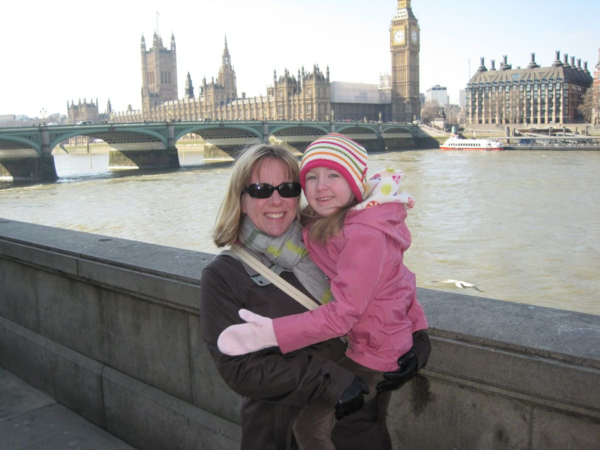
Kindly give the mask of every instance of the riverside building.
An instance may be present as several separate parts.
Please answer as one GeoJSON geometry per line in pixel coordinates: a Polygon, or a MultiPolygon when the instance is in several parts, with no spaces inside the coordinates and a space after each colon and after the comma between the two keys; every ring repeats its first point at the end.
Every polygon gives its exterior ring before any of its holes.
{"type": "MultiPolygon", "coordinates": [[[[307,70],[303,67],[295,73],[286,70],[279,75],[274,70],[272,83],[267,89],[266,95],[247,97],[245,93],[238,95],[236,74],[234,70],[226,39],[220,68],[217,77],[207,81],[205,77],[195,92],[190,73],[186,77],[184,98],[178,98],[176,45],[175,36],[171,35],[170,48],[165,47],[160,36],[155,33],[149,51],[143,36],[141,44],[142,86],[142,110],[134,110],[130,107],[127,111],[98,113],[97,104],[90,104],[99,120],[106,119],[114,122],[228,120],[298,120],[302,121],[353,120],[412,122],[420,115],[419,77],[420,30],[409,1],[398,1],[397,11],[391,22],[390,33],[391,75],[380,77],[379,84],[354,83],[331,81],[329,67],[323,70],[317,65],[307,70]]],[[[76,123],[75,114],[76,109],[69,109],[69,123],[76,123]]]]}
{"type": "Polygon", "coordinates": [[[592,111],[592,118],[591,122],[595,125],[600,125],[600,49],[599,51],[599,58],[598,62],[595,67],[593,78],[593,86],[592,84],[593,93],[592,102],[593,100],[592,111]]]}
{"type": "Polygon", "coordinates": [[[531,57],[531,61],[525,69],[512,69],[505,56],[500,68],[496,69],[494,59],[489,70],[485,66],[484,58],[481,58],[481,65],[467,85],[466,124],[564,124],[584,121],[577,108],[582,102],[583,93],[592,85],[592,77],[587,68],[587,61],[582,68],[580,59],[575,63],[575,57],[571,57],[570,64],[568,55],[564,55],[564,61],[560,62],[560,52],[557,51],[555,60],[550,67],[540,67],[535,61],[535,53],[531,57]]]}

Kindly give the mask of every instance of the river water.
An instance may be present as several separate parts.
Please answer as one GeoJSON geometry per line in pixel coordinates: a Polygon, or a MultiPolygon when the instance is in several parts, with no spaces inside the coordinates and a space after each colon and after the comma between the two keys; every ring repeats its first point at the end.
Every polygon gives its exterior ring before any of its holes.
{"type": "MultiPolygon", "coordinates": [[[[409,212],[408,224],[413,236],[413,243],[406,255],[406,264],[417,276],[418,286],[600,315],[600,152],[578,151],[446,152],[430,150],[369,155],[371,168],[395,167],[404,170],[403,188],[417,199],[416,207],[409,212]],[[438,282],[448,278],[477,284],[482,293],[438,282]]],[[[0,190],[0,217],[10,219],[212,253],[218,252],[211,240],[211,230],[230,172],[230,164],[203,164],[201,152],[181,154],[182,170],[160,172],[109,172],[107,154],[55,155],[60,180],[55,183],[20,186],[4,185],[0,190]]]]}

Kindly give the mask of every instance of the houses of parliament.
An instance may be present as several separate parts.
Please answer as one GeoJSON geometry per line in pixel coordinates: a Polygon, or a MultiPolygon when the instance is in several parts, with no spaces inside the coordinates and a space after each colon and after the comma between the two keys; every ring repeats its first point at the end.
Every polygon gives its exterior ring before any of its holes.
{"type": "Polygon", "coordinates": [[[99,122],[104,120],[116,122],[228,120],[296,120],[305,121],[342,120],[411,122],[419,116],[420,108],[419,91],[419,65],[420,31],[418,22],[412,11],[410,0],[400,1],[390,27],[391,74],[381,76],[378,84],[371,84],[331,81],[329,67],[323,70],[317,65],[308,70],[303,67],[294,74],[286,70],[279,76],[274,70],[272,83],[264,96],[246,97],[245,93],[238,94],[236,76],[226,38],[219,73],[208,82],[205,77],[199,86],[197,96],[189,72],[186,78],[183,98],[178,98],[176,38],[171,36],[169,48],[165,48],[161,36],[154,34],[151,48],[147,49],[144,36],[141,40],[142,87],[141,92],[142,110],[113,111],[109,101],[104,113],[99,112],[98,101],[68,103],[68,119],[70,123],[85,121],[99,122]]]}

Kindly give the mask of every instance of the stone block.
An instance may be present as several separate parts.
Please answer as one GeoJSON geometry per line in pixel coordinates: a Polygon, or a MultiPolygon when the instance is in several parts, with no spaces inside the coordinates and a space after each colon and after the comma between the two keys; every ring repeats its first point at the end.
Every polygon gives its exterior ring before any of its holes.
{"type": "Polygon", "coordinates": [[[220,376],[208,350],[205,346],[202,336],[200,320],[199,316],[190,314],[189,318],[190,322],[190,343],[192,359],[192,378],[193,400],[194,404],[203,408],[213,411],[221,416],[231,418],[239,423],[241,422],[241,396],[228,387],[224,380],[220,376]]]}
{"type": "Polygon", "coordinates": [[[24,381],[51,396],[54,394],[54,385],[52,377],[47,371],[48,363],[48,356],[44,344],[45,340],[39,335],[21,326],[0,316],[0,364],[6,369],[20,378],[24,381]]]}
{"type": "Polygon", "coordinates": [[[77,260],[75,257],[58,252],[41,248],[34,245],[26,245],[14,242],[9,242],[0,240],[0,255],[15,259],[16,260],[46,269],[55,270],[62,273],[76,275],[77,273],[77,260]]]}
{"type": "Polygon", "coordinates": [[[53,273],[39,271],[37,287],[39,303],[40,329],[41,334],[56,342],[98,361],[107,362],[109,353],[109,344],[106,326],[106,312],[103,308],[102,300],[104,292],[101,288],[53,273]]]}
{"type": "Polygon", "coordinates": [[[107,421],[107,431],[141,449],[150,450],[179,449],[223,450],[238,450],[241,437],[241,430],[239,426],[220,417],[167,394],[111,369],[107,368],[104,375],[105,406],[107,421]]]}
{"type": "Polygon", "coordinates": [[[497,349],[491,346],[476,345],[448,339],[432,338],[433,349],[427,368],[434,372],[450,374],[454,377],[475,381],[485,385],[503,388],[520,395],[525,394],[532,397],[552,402],[559,402],[565,405],[575,403],[581,407],[596,408],[600,403],[600,371],[598,370],[541,357],[535,358],[525,354],[497,349]]]}
{"type": "Polygon", "coordinates": [[[138,296],[143,296],[164,304],[172,304],[178,307],[183,307],[192,311],[197,311],[198,307],[197,300],[199,296],[199,287],[168,278],[132,270],[112,265],[104,264],[96,261],[80,260],[79,275],[91,282],[103,284],[115,289],[122,290],[134,293],[138,296]]]}
{"type": "Polygon", "coordinates": [[[4,259],[0,259],[0,315],[8,319],[35,331],[39,331],[39,324],[36,289],[36,271],[29,267],[4,259]]]}
{"type": "Polygon", "coordinates": [[[518,450],[529,449],[529,437],[531,426],[531,406],[505,397],[437,380],[429,377],[411,382],[399,391],[393,394],[387,421],[395,448],[427,450],[452,449],[487,449],[518,450]]]}
{"type": "Polygon", "coordinates": [[[582,417],[575,414],[567,414],[556,410],[536,408],[533,414],[532,443],[531,450],[561,450],[565,449],[582,450],[600,449],[600,419],[595,420],[588,417],[582,417]]]}
{"type": "Polygon", "coordinates": [[[178,309],[166,307],[106,289],[49,273],[40,273],[39,301],[42,333],[57,342],[102,363],[107,364],[181,398],[191,401],[191,396],[188,331],[186,313],[178,309]]]}
{"type": "Polygon", "coordinates": [[[46,344],[48,365],[48,371],[53,381],[53,396],[68,408],[96,425],[105,428],[105,422],[103,406],[102,375],[103,365],[94,360],[49,340],[46,344]]]}

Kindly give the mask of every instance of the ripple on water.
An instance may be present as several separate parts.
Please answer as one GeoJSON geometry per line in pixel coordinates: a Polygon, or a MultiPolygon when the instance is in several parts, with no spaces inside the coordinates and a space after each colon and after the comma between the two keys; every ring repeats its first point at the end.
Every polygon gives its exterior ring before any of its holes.
{"type": "MultiPolygon", "coordinates": [[[[403,188],[418,200],[407,219],[414,241],[406,256],[407,266],[416,273],[419,286],[570,310],[600,314],[600,304],[597,300],[600,287],[600,189],[595,188],[600,167],[600,152],[548,152],[545,157],[538,152],[470,152],[412,151],[370,155],[370,168],[397,167],[404,171],[403,188]],[[445,279],[457,279],[473,283],[485,290],[483,294],[433,282],[445,279]]],[[[88,154],[70,159],[68,154],[58,159],[63,166],[60,182],[0,189],[0,217],[212,253],[218,252],[211,239],[211,230],[229,178],[230,164],[188,166],[178,171],[129,174],[109,172],[103,155],[93,154],[91,173],[88,154]]],[[[194,157],[186,154],[186,163],[194,157]]]]}

